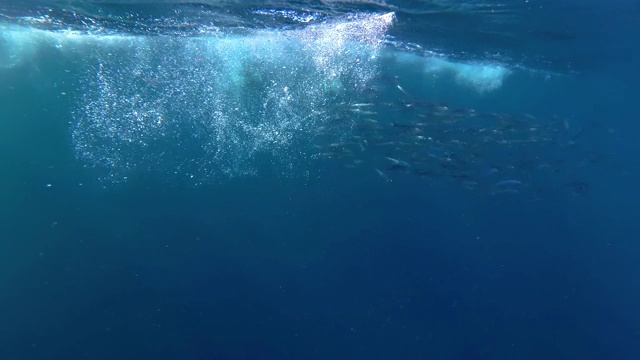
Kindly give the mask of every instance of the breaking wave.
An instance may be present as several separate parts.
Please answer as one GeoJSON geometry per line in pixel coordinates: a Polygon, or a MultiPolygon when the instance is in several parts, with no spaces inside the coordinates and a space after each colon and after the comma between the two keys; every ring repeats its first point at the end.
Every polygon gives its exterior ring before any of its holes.
{"type": "MultiPolygon", "coordinates": [[[[458,84],[484,93],[498,90],[511,71],[505,66],[495,63],[449,61],[445,58],[403,51],[392,45],[387,35],[395,20],[395,13],[366,13],[346,15],[319,22],[316,15],[283,14],[277,16],[294,16],[296,23],[312,22],[309,26],[288,28],[221,32],[216,28],[200,29],[201,35],[103,33],[99,28],[82,31],[70,29],[40,29],[18,25],[2,25],[0,36],[0,70],[8,71],[45,57],[56,56],[59,60],[73,63],[78,89],[73,95],[75,105],[71,122],[71,138],[76,155],[86,166],[98,170],[105,181],[121,182],[138,173],[156,174],[163,178],[182,178],[197,184],[223,178],[255,174],[263,164],[274,165],[283,172],[296,168],[297,162],[306,161],[305,150],[318,130],[335,121],[348,121],[337,105],[372,101],[372,90],[381,79],[381,67],[412,67],[421,69],[425,82],[434,74],[452,75],[458,84]]],[[[36,19],[51,23],[45,16],[30,19],[30,26],[36,19]]],[[[253,11],[260,16],[274,12],[253,11]]]]}

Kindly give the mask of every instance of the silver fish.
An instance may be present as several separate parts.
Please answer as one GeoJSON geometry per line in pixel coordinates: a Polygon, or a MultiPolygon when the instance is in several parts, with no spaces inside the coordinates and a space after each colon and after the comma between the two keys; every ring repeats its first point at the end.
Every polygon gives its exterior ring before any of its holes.
{"type": "Polygon", "coordinates": [[[387,183],[392,182],[392,179],[388,177],[385,173],[380,170],[376,168],[377,169],[375,169],[379,176],[387,183]]]}
{"type": "Polygon", "coordinates": [[[500,181],[495,184],[496,187],[510,186],[514,186],[521,185],[522,183],[521,181],[513,179],[509,179],[511,180],[506,180],[500,181]]]}
{"type": "Polygon", "coordinates": [[[408,168],[412,166],[408,163],[404,161],[389,157],[386,157],[384,158],[392,162],[392,164],[398,166],[408,168]]]}

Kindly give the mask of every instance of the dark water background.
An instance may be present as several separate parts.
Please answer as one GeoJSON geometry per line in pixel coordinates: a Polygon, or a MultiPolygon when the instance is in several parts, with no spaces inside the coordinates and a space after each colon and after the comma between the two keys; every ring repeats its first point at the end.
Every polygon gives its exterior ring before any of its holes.
{"type": "MultiPolygon", "coordinates": [[[[84,70],[61,71],[82,61],[43,55],[0,72],[0,359],[571,359],[640,359],[640,241],[637,144],[639,87],[637,3],[587,1],[577,5],[563,2],[569,10],[535,18],[553,24],[553,31],[540,32],[532,43],[518,42],[518,46],[553,61],[551,75],[515,70],[497,91],[478,95],[446,76],[422,90],[412,68],[388,65],[380,71],[391,71],[409,92],[424,92],[432,100],[495,111],[571,116],[578,123],[600,122],[603,126],[583,138],[584,145],[612,155],[602,161],[556,178],[559,185],[577,178],[590,184],[587,192],[555,191],[538,194],[535,199],[523,193],[512,196],[481,196],[448,183],[429,183],[409,175],[385,184],[370,168],[347,171],[330,162],[311,162],[298,172],[314,176],[281,176],[267,163],[256,176],[242,176],[198,186],[161,179],[142,171],[127,182],[107,185],[97,180],[97,171],[78,159],[70,132],[77,100],[84,90],[76,79],[84,70]],[[571,36],[562,37],[564,26],[571,28],[571,36]]],[[[446,45],[454,56],[468,48],[475,58],[483,57],[482,32],[468,31],[456,14],[426,15],[400,13],[391,32],[409,42],[426,38],[416,34],[431,27],[414,23],[435,18],[440,26],[429,35],[440,50],[446,45]],[[454,24],[457,36],[445,30],[454,24]]],[[[487,41],[492,49],[516,44],[487,41]]],[[[532,17],[522,10],[517,18],[532,17]]]]}

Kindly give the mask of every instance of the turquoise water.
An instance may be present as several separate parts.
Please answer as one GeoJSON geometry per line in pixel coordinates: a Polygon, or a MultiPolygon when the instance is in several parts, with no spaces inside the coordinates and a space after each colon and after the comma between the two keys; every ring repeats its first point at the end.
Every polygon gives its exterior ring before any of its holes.
{"type": "Polygon", "coordinates": [[[0,6],[0,356],[4,359],[341,359],[637,359],[638,251],[636,129],[638,88],[636,3],[527,2],[523,5],[470,2],[392,2],[252,3],[212,2],[197,4],[129,2],[36,2],[0,6]]]}

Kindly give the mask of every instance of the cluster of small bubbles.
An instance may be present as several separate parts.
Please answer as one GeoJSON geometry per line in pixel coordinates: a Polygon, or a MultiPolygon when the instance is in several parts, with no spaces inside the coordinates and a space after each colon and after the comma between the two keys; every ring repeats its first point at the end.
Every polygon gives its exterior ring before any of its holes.
{"type": "Polygon", "coordinates": [[[73,139],[78,156],[89,165],[109,170],[108,180],[125,179],[142,170],[168,178],[185,178],[198,184],[231,177],[257,174],[259,159],[269,158],[271,162],[289,170],[300,156],[300,149],[295,146],[311,138],[315,129],[332,117],[332,106],[372,78],[376,70],[375,58],[385,33],[393,18],[393,14],[357,16],[340,22],[293,31],[263,31],[244,36],[218,35],[185,38],[175,37],[137,37],[118,49],[95,46],[96,64],[82,84],[85,90],[75,115],[73,139]]]}
{"type": "Polygon", "coordinates": [[[395,14],[389,13],[382,15],[353,15],[347,21],[311,26],[306,31],[297,33],[306,48],[314,54],[314,60],[318,69],[324,72],[326,78],[334,81],[339,87],[339,81],[345,77],[349,77],[360,84],[368,82],[375,75],[375,55],[384,42],[384,35],[393,22],[395,14]]]}

